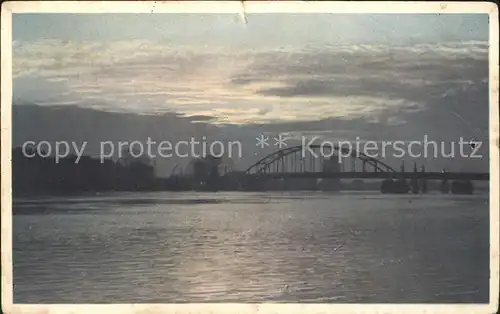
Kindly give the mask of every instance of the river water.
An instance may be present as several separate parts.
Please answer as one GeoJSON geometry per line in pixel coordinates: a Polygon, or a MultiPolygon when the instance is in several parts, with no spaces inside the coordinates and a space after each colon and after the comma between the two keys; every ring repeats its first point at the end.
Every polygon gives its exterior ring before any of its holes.
{"type": "Polygon", "coordinates": [[[14,301],[18,303],[133,303],[218,302],[310,302],[445,303],[452,302],[487,303],[489,294],[489,224],[488,195],[461,196],[432,194],[424,195],[382,195],[377,192],[323,192],[249,193],[232,192],[216,193],[160,193],[118,193],[76,198],[20,199],[14,201],[13,231],[14,301]]]}

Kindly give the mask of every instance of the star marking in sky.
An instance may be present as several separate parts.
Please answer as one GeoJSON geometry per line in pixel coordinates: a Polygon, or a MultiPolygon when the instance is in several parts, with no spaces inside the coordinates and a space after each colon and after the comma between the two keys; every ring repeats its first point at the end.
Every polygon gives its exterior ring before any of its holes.
{"type": "Polygon", "coordinates": [[[286,142],[287,139],[285,135],[279,134],[279,136],[274,138],[275,142],[274,146],[278,146],[280,149],[288,146],[286,142]]]}
{"type": "Polygon", "coordinates": [[[257,141],[256,146],[260,146],[260,148],[264,148],[269,146],[268,139],[269,141],[269,137],[262,134],[260,136],[256,138],[257,141]]]}

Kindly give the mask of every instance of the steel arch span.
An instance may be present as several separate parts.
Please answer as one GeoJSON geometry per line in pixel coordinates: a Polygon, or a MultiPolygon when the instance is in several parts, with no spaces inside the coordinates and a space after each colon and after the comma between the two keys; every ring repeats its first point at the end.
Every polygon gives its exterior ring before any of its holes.
{"type": "MultiPolygon", "coordinates": [[[[301,145],[285,148],[269,154],[252,165],[245,170],[246,174],[255,173],[265,173],[270,169],[272,165],[278,165],[278,163],[282,162],[289,156],[300,154],[302,161],[304,158],[304,150],[306,151],[322,150],[329,149],[334,151],[332,156],[338,156],[339,150],[343,156],[361,160],[364,164],[368,164],[373,168],[375,172],[397,172],[395,169],[383,162],[375,158],[370,157],[365,154],[352,149],[336,146],[323,147],[317,144],[315,145],[310,145],[305,148],[301,145]]],[[[318,156],[313,158],[317,158],[326,159],[320,154],[315,154],[318,156]]],[[[313,156],[310,152],[309,155],[313,156]]]]}

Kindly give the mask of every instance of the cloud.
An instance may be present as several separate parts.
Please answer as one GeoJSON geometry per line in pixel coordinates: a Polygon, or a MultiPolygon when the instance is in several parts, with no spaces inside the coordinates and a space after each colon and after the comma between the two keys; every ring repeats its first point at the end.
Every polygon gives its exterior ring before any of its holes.
{"type": "Polygon", "coordinates": [[[15,96],[38,102],[78,103],[83,106],[140,113],[171,112],[192,116],[204,116],[213,123],[236,124],[316,121],[328,118],[357,119],[361,118],[379,123],[405,124],[404,114],[427,110],[430,105],[459,91],[471,90],[488,78],[488,43],[474,41],[457,43],[419,44],[404,46],[377,45],[307,46],[302,48],[256,49],[243,49],[184,46],[172,46],[168,43],[143,40],[98,42],[84,42],[41,39],[28,42],[15,42],[13,66],[15,96]]]}

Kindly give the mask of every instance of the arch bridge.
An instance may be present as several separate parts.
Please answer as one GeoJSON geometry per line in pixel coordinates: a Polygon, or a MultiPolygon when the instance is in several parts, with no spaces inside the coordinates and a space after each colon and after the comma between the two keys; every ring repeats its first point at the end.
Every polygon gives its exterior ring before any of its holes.
{"type": "Polygon", "coordinates": [[[315,145],[303,146],[299,145],[279,150],[268,155],[256,162],[245,170],[246,174],[286,173],[321,172],[345,172],[344,164],[341,159],[350,159],[350,172],[356,172],[356,167],[360,162],[362,172],[397,172],[395,169],[383,162],[353,149],[349,149],[344,147],[334,146],[327,147],[319,145],[315,145]],[[336,163],[339,166],[338,171],[333,171],[336,163]]]}
{"type": "Polygon", "coordinates": [[[399,171],[382,161],[350,148],[335,146],[310,145],[306,147],[300,145],[282,149],[269,154],[246,169],[243,173],[249,177],[288,178],[341,178],[378,179],[416,179],[414,178],[445,180],[489,180],[489,173],[465,172],[448,172],[444,171],[438,172],[426,172],[423,166],[418,170],[415,163],[410,171],[405,171],[403,162],[399,171]]]}

